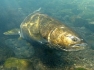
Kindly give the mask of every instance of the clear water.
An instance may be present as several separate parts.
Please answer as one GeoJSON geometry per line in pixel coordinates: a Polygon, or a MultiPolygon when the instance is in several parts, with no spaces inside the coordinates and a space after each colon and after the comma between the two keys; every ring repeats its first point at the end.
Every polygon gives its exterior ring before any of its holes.
{"type": "Polygon", "coordinates": [[[94,1],[92,0],[0,0],[0,70],[94,70],[94,32],[94,1]],[[21,57],[25,57],[22,52],[24,52],[26,56],[27,57],[28,57],[28,51],[30,51],[29,53],[33,54],[32,53],[27,47],[31,46],[30,45],[29,43],[27,44],[26,42],[25,49],[21,48],[25,44],[22,40],[21,44],[19,40],[17,43],[16,39],[17,41],[19,37],[18,35],[12,36],[7,36],[3,34],[5,32],[11,29],[18,28],[19,28],[21,23],[24,19],[25,17],[39,8],[41,8],[41,13],[46,14],[54,18],[63,22],[72,28],[88,43],[89,47],[88,46],[85,50],[73,52],[66,52],[54,49],[53,50],[48,48],[38,47],[35,48],[36,51],[35,52],[36,54],[29,58],[20,58],[21,57]],[[19,49],[19,47],[20,45],[20,50],[18,51],[17,52],[15,48],[19,49]],[[14,40],[12,41],[8,41],[12,39],[14,40]],[[13,42],[12,43],[12,44],[9,43],[13,42]],[[21,56],[19,55],[20,53],[21,55],[21,56]],[[14,46],[13,44],[14,42],[14,46]],[[16,56],[15,54],[16,52],[16,56]]]}

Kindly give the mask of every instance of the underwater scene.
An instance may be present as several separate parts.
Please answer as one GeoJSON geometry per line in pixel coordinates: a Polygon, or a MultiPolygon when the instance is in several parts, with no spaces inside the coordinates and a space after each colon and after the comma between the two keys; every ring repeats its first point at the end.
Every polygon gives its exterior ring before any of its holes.
{"type": "Polygon", "coordinates": [[[0,70],[94,70],[94,0],[0,0],[0,70]]]}

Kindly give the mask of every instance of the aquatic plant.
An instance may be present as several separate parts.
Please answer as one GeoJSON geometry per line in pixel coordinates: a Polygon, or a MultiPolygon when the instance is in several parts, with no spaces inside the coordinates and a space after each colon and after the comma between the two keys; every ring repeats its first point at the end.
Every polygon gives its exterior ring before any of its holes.
{"type": "Polygon", "coordinates": [[[76,70],[87,70],[87,69],[79,67],[77,68],[74,69],[76,70]]]}
{"type": "Polygon", "coordinates": [[[5,69],[8,69],[15,68],[19,70],[28,70],[26,69],[30,68],[31,62],[29,60],[25,59],[20,59],[12,57],[10,58],[9,58],[5,61],[4,66],[5,69]]]}

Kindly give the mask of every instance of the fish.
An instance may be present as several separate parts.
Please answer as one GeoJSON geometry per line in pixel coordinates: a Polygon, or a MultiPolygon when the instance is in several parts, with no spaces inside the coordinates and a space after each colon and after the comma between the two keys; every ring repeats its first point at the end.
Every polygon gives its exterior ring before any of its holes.
{"type": "MultiPolygon", "coordinates": [[[[73,30],[71,28],[60,21],[45,14],[39,13],[40,12],[36,13],[32,13],[26,17],[23,21],[20,26],[20,28],[18,32],[18,33],[20,36],[22,38],[26,40],[28,40],[32,42],[32,45],[34,41],[36,44],[38,43],[42,45],[42,44],[46,46],[46,47],[58,49],[66,51],[75,51],[82,50],[86,48],[87,44],[83,39],[84,38],[82,38],[73,30]]],[[[7,34],[5,33],[4,33],[5,35],[7,34]]]]}
{"type": "Polygon", "coordinates": [[[39,13],[35,13],[35,14],[32,15],[32,14],[27,17],[21,24],[20,26],[20,30],[21,34],[20,32],[21,37],[23,37],[23,38],[28,40],[29,39],[42,43],[43,43],[47,42],[45,43],[49,46],[48,47],[52,48],[56,48],[59,49],[57,48],[67,51],[74,51],[81,50],[85,48],[86,45],[87,47],[87,43],[84,43],[83,39],[82,38],[81,39],[79,35],[74,32],[76,31],[74,31],[66,25],[63,23],[53,18],[48,16],[49,15],[39,13]]]}

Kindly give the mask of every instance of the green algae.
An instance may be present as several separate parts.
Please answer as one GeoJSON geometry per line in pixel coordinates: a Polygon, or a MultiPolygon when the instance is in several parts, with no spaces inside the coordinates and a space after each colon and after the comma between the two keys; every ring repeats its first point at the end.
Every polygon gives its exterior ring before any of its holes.
{"type": "Polygon", "coordinates": [[[75,70],[87,70],[87,69],[79,67],[80,68],[75,68],[75,70]]]}
{"type": "Polygon", "coordinates": [[[10,58],[9,58],[5,61],[4,66],[4,68],[8,69],[15,68],[18,70],[28,70],[28,68],[32,67],[31,64],[32,64],[29,60],[25,59],[20,59],[12,57],[10,58]]]}

